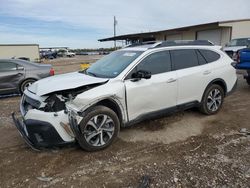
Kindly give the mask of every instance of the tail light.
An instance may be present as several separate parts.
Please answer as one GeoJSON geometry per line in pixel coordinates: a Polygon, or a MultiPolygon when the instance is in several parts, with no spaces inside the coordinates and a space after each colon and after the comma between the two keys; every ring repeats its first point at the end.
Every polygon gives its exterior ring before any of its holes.
{"type": "Polygon", "coordinates": [[[51,77],[52,76],[55,75],[55,72],[53,68],[51,68],[49,73],[51,77]]]}

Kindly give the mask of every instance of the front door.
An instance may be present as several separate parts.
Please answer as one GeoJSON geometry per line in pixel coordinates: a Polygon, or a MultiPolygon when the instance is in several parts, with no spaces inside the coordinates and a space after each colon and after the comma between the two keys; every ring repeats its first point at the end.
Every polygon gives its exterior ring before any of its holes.
{"type": "Polygon", "coordinates": [[[141,61],[129,75],[125,81],[126,93],[127,106],[129,121],[134,120],[140,117],[140,116],[155,112],[156,113],[161,110],[176,106],[177,86],[177,80],[176,71],[171,71],[171,63],[169,51],[163,51],[159,52],[156,52],[148,56],[141,61]],[[151,72],[152,76],[148,79],[142,79],[135,81],[132,76],[134,72],[140,71],[140,70],[144,71],[151,72]]]}

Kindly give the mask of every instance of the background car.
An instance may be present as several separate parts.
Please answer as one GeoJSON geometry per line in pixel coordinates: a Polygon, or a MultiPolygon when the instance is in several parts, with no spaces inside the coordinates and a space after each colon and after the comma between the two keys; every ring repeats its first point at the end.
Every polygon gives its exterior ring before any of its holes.
{"type": "Polygon", "coordinates": [[[21,93],[30,85],[34,82],[42,78],[43,78],[54,75],[54,70],[50,64],[43,64],[33,63],[31,62],[18,59],[0,59],[0,94],[4,94],[17,93],[15,92],[21,93]]]}
{"type": "Polygon", "coordinates": [[[244,49],[243,49],[239,51],[238,50],[237,56],[237,60],[235,65],[236,69],[246,70],[247,72],[247,73],[244,77],[249,85],[250,85],[250,48],[246,48],[244,49]]]}
{"type": "Polygon", "coordinates": [[[54,59],[58,57],[58,55],[56,51],[41,51],[40,54],[40,58],[43,59],[54,59]]]}
{"type": "Polygon", "coordinates": [[[236,60],[237,56],[237,53],[238,51],[247,47],[250,46],[250,37],[248,38],[240,38],[231,40],[223,49],[232,59],[236,60]]]}

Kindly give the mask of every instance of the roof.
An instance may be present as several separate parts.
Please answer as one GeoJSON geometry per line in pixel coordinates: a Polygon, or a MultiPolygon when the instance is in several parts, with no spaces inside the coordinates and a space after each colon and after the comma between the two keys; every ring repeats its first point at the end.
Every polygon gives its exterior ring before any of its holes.
{"type": "Polygon", "coordinates": [[[39,46],[39,44],[0,44],[0,46],[39,46]]]}
{"type": "Polygon", "coordinates": [[[174,31],[183,31],[194,28],[195,27],[211,25],[217,25],[225,23],[235,22],[250,21],[250,19],[237,19],[239,20],[234,20],[220,21],[207,23],[195,25],[188,26],[176,28],[166,29],[168,30],[162,30],[151,32],[138,33],[122,35],[114,37],[113,37],[106,38],[102,39],[97,40],[101,42],[107,41],[116,40],[125,40],[129,38],[130,39],[136,39],[141,36],[143,35],[144,36],[152,37],[154,35],[161,32],[174,31]]]}

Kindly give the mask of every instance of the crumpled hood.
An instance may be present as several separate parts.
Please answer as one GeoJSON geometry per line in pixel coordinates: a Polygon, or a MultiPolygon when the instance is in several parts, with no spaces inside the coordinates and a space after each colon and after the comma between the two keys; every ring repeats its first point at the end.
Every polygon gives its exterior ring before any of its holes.
{"type": "Polygon", "coordinates": [[[246,48],[246,46],[235,46],[233,47],[224,47],[223,50],[226,51],[231,51],[236,52],[241,49],[246,48]]]}
{"type": "Polygon", "coordinates": [[[28,89],[30,92],[34,93],[39,96],[45,95],[53,92],[65,90],[77,88],[82,86],[94,84],[98,83],[102,83],[108,80],[109,79],[103,78],[98,78],[86,75],[82,73],[74,72],[73,73],[69,73],[60,75],[53,76],[42,79],[32,84],[28,89]]]}

